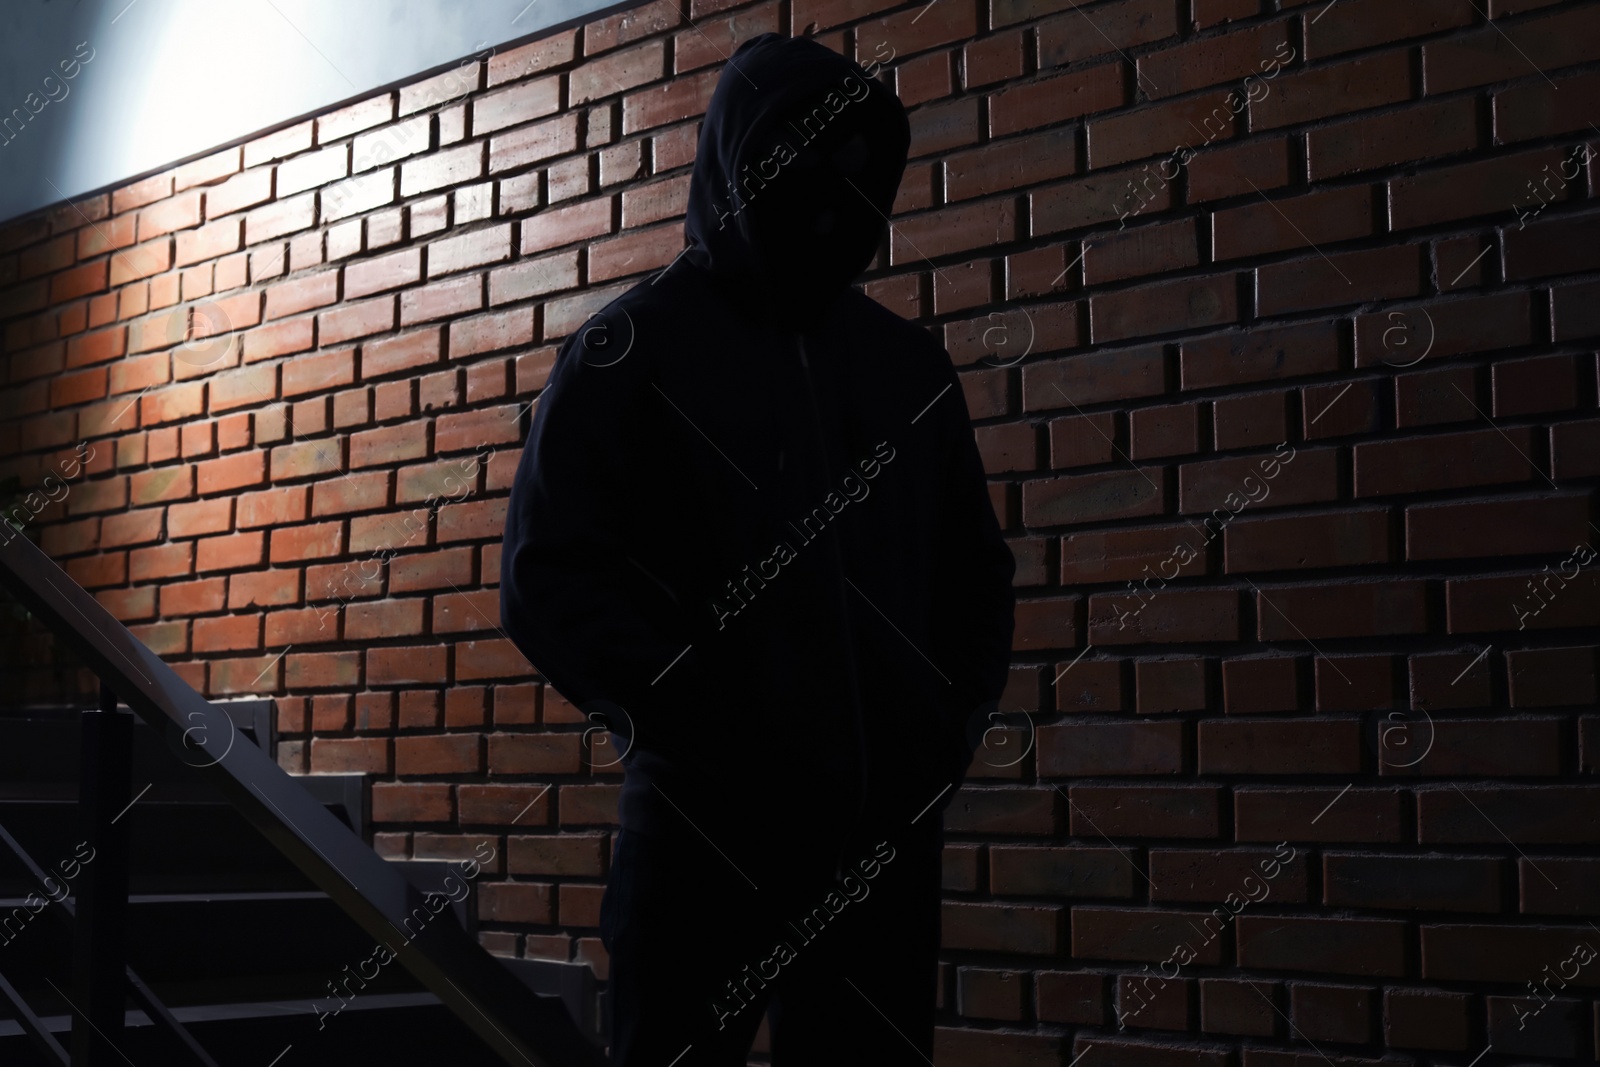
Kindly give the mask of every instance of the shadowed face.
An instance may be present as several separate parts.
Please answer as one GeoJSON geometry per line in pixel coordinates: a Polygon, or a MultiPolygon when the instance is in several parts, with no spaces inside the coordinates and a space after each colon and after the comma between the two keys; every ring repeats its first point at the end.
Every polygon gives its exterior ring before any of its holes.
{"type": "Polygon", "coordinates": [[[872,200],[894,193],[885,187],[896,177],[867,132],[867,103],[832,93],[836,111],[821,104],[799,106],[766,126],[745,146],[740,189],[746,201],[746,224],[763,270],[771,282],[798,297],[823,299],[853,281],[869,264],[887,222],[872,200]]]}

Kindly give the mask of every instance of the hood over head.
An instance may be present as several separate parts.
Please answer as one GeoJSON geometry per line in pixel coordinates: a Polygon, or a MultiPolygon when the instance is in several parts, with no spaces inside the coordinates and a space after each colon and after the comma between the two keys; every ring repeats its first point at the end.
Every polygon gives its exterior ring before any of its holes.
{"type": "Polygon", "coordinates": [[[906,163],[911,131],[901,101],[863,67],[811,39],[764,33],[745,42],[727,62],[706,111],[691,177],[685,231],[692,248],[686,253],[755,314],[793,330],[820,316],[870,262],[881,241],[906,163]]]}

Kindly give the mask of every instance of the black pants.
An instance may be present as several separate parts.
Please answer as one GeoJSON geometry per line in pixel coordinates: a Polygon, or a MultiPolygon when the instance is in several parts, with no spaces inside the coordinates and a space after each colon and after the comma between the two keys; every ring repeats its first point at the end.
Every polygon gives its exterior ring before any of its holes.
{"type": "Polygon", "coordinates": [[[763,1012],[770,1010],[774,1067],[874,1065],[931,1061],[939,932],[941,824],[939,813],[930,812],[920,823],[862,834],[845,845],[842,879],[836,879],[837,841],[804,845],[768,839],[757,846],[707,837],[685,822],[682,830],[650,836],[623,829],[601,907],[601,936],[609,953],[613,1024],[611,1055],[615,1067],[743,1067],[763,1012]]]}

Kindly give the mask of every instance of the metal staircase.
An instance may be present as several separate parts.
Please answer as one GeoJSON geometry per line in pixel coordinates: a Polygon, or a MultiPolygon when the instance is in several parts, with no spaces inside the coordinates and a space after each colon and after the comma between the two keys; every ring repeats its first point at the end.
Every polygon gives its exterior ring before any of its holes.
{"type": "Polygon", "coordinates": [[[0,1016],[0,1064],[256,1064],[260,1067],[381,1063],[513,1064],[558,1067],[602,1064],[593,974],[583,965],[494,958],[478,944],[472,922],[475,863],[383,860],[366,845],[367,795],[361,775],[291,777],[277,765],[271,700],[213,704],[202,698],[24,536],[0,544],[0,583],[100,677],[101,707],[38,706],[0,711],[0,1016]]]}

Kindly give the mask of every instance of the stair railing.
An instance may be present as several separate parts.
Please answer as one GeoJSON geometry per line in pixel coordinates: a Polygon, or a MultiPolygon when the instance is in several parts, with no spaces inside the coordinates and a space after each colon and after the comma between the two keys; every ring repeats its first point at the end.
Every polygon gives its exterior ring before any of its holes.
{"type": "Polygon", "coordinates": [[[26,1035],[47,1060],[74,1067],[113,1062],[125,1021],[123,1006],[125,994],[200,1067],[219,1067],[150,987],[123,960],[128,885],[127,832],[117,825],[131,803],[127,796],[131,762],[131,718],[119,711],[114,692],[102,685],[99,709],[82,711],[80,815],[87,854],[74,873],[83,875],[75,900],[34,859],[6,828],[0,825],[0,841],[38,887],[52,914],[67,924],[73,932],[73,966],[79,999],[76,1003],[57,990],[86,1025],[73,1027],[69,1055],[13,985],[0,974],[0,994],[8,1001],[26,1035]]]}
{"type": "MultiPolygon", "coordinates": [[[[425,905],[421,893],[253,744],[236,744],[227,712],[208,702],[26,537],[6,528],[9,539],[0,542],[0,582],[93,670],[102,683],[102,719],[85,736],[97,735],[127,755],[128,743],[115,741],[116,697],[167,738],[265,838],[374,939],[389,946],[398,960],[460,1020],[507,1063],[527,1067],[596,1067],[606,1060],[559,1002],[537,996],[454,922],[429,923],[410,935],[405,920],[425,905]]],[[[121,980],[120,935],[114,871],[94,900],[95,915],[79,914],[79,985],[97,991],[94,1003],[103,1006],[109,998],[120,1006],[116,1012],[74,1003],[74,1044],[115,1013],[120,1026],[121,980]],[[108,991],[113,977],[119,979],[114,998],[108,991]]],[[[120,908],[126,909],[126,868],[121,871],[120,908]]],[[[0,996],[15,993],[0,977],[0,996]]]]}

